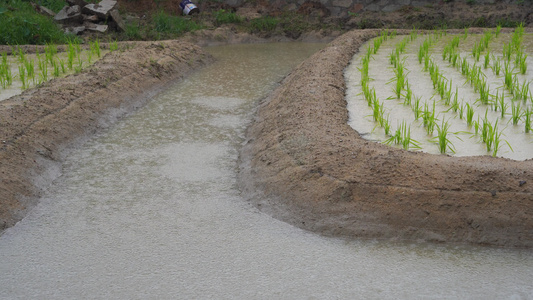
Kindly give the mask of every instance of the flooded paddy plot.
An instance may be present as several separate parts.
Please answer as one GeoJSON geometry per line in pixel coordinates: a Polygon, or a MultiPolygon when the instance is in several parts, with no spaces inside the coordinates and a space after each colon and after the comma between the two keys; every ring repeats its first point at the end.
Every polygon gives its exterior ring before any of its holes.
{"type": "Polygon", "coordinates": [[[118,49],[117,43],[112,43],[109,50],[102,49],[98,40],[89,43],[89,49],[82,49],[81,45],[74,41],[68,44],[65,52],[59,52],[56,44],[47,44],[42,52],[36,47],[35,53],[27,53],[21,48],[17,46],[13,46],[10,56],[5,51],[0,53],[0,101],[21,93],[25,90],[37,86],[54,78],[58,78],[66,76],[70,74],[79,73],[84,68],[89,66],[98,60],[109,51],[113,51],[118,49]]]}
{"type": "Polygon", "coordinates": [[[482,34],[465,33],[458,35],[446,34],[443,30],[424,35],[413,33],[408,36],[398,36],[393,32],[386,32],[365,44],[346,69],[345,74],[348,89],[346,98],[350,117],[349,124],[365,138],[413,150],[418,150],[435,154],[443,153],[460,156],[490,155],[518,160],[533,158],[533,130],[531,125],[533,100],[531,88],[533,77],[533,34],[525,33],[522,27],[517,27],[513,33],[500,33],[500,29],[488,29],[482,34]]]}

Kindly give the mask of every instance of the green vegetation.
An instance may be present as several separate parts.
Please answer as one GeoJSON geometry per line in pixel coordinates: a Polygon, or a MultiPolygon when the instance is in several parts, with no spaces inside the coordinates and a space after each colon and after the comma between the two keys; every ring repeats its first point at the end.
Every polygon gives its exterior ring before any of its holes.
{"type": "Polygon", "coordinates": [[[29,2],[21,0],[4,0],[0,2],[0,44],[7,44],[11,45],[24,44],[44,44],[48,42],[61,43],[65,43],[70,36],[65,34],[60,30],[55,22],[50,18],[36,13],[29,2]]]}
{"type": "Polygon", "coordinates": [[[203,26],[195,21],[191,20],[178,16],[172,16],[165,12],[161,11],[153,15],[153,19],[155,30],[160,33],[181,34],[192,31],[198,30],[203,28],[203,26]]]}
{"type": "Polygon", "coordinates": [[[234,23],[236,24],[241,23],[243,22],[243,18],[242,18],[234,13],[236,12],[231,12],[222,9],[216,12],[215,13],[215,22],[217,25],[234,23]]]}

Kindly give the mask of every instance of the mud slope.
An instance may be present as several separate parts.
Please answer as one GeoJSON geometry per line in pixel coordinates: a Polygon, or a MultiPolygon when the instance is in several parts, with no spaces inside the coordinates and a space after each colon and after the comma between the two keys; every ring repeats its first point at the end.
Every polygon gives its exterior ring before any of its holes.
{"type": "Polygon", "coordinates": [[[199,47],[176,41],[164,42],[139,42],[120,45],[126,50],[109,53],[95,64],[78,74],[50,81],[38,89],[29,90],[20,95],[0,102],[0,229],[11,226],[23,217],[29,208],[35,205],[41,190],[60,174],[60,165],[62,157],[67,149],[83,141],[100,130],[107,127],[119,118],[139,107],[167,84],[210,61],[210,57],[199,47]]]}
{"type": "Polygon", "coordinates": [[[515,247],[533,247],[533,161],[518,162],[500,158],[484,157],[469,157],[461,158],[404,151],[365,140],[347,124],[348,114],[344,97],[345,84],[342,71],[363,42],[376,35],[377,31],[352,31],[343,35],[302,64],[287,77],[279,88],[259,106],[254,122],[248,130],[246,145],[242,148],[240,182],[246,194],[260,209],[294,225],[323,234],[350,237],[468,243],[515,247]]]}

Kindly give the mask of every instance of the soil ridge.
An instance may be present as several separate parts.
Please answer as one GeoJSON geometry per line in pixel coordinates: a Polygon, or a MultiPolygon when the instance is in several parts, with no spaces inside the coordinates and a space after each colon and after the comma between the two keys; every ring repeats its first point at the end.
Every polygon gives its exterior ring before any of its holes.
{"type": "MultiPolygon", "coordinates": [[[[509,247],[533,247],[533,160],[517,161],[487,156],[471,157],[454,157],[406,151],[365,140],[349,126],[345,95],[344,69],[364,42],[378,34],[379,30],[355,30],[342,35],[295,69],[270,96],[261,103],[247,132],[247,140],[241,150],[239,182],[245,196],[261,210],[295,226],[327,235],[346,237],[476,244],[509,247]]],[[[400,35],[409,32],[399,30],[400,35]]]]}

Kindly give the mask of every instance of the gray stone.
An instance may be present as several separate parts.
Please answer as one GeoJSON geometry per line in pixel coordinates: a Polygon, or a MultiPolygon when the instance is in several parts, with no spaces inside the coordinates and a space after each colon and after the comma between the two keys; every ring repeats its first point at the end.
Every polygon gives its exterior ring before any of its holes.
{"type": "Polygon", "coordinates": [[[86,27],[84,26],[78,26],[74,27],[68,27],[64,28],[64,32],[68,34],[73,34],[77,35],[85,31],[86,27]]]}
{"type": "Polygon", "coordinates": [[[99,19],[98,16],[94,15],[88,15],[82,14],[83,16],[83,20],[85,21],[94,22],[98,22],[99,19]]]}
{"type": "Polygon", "coordinates": [[[82,16],[80,7],[76,5],[71,7],[67,6],[66,6],[54,16],[54,20],[66,24],[71,23],[80,22],[83,20],[83,16],[82,16]]]}
{"type": "Polygon", "coordinates": [[[352,0],[333,0],[332,3],[333,6],[336,7],[348,8],[352,6],[352,0]]]}
{"type": "Polygon", "coordinates": [[[117,25],[117,29],[121,31],[125,31],[126,29],[126,25],[119,13],[120,12],[116,9],[114,9],[109,12],[109,13],[111,17],[116,24],[117,25]]]}
{"type": "Polygon", "coordinates": [[[56,14],[51,10],[43,6],[37,5],[39,4],[32,3],[31,4],[37,12],[42,13],[40,14],[46,15],[52,17],[54,17],[56,14]]]}
{"type": "Polygon", "coordinates": [[[411,4],[411,0],[397,0],[397,4],[402,6],[406,6],[411,4]]]}
{"type": "Polygon", "coordinates": [[[380,6],[379,6],[376,4],[371,4],[367,6],[366,6],[365,10],[368,11],[380,11],[380,6]]]}
{"type": "Polygon", "coordinates": [[[83,12],[86,14],[92,14],[96,15],[101,19],[106,19],[109,15],[109,11],[111,11],[116,6],[117,2],[118,1],[112,0],[104,0],[97,4],[89,4],[83,7],[83,12]]]}
{"type": "Polygon", "coordinates": [[[87,30],[95,31],[99,32],[104,33],[108,30],[108,25],[99,25],[91,23],[86,22],[84,25],[85,26],[87,30]]]}
{"type": "Polygon", "coordinates": [[[388,5],[382,8],[381,11],[384,12],[392,12],[398,10],[403,7],[403,5],[399,5],[391,4],[393,5],[388,5]]]}

